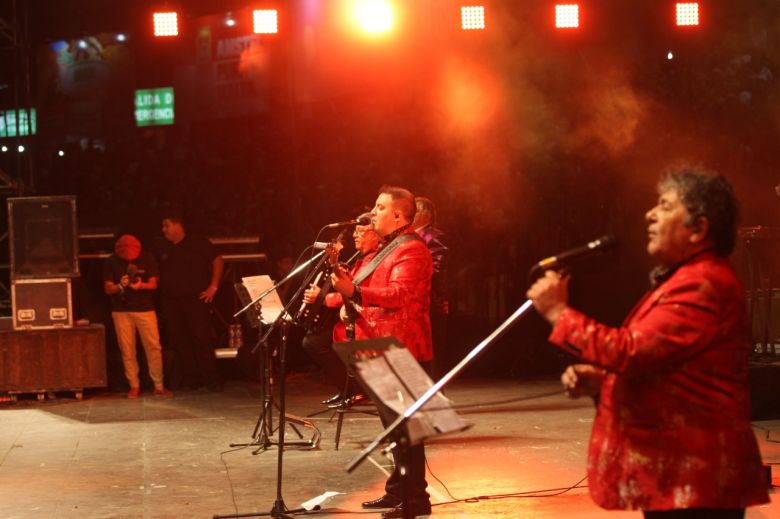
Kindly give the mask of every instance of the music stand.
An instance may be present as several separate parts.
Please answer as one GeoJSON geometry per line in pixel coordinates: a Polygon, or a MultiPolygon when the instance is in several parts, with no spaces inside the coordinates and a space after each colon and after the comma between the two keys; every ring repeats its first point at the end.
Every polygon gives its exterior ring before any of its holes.
{"type": "MultiPolygon", "coordinates": [[[[289,510],[284,503],[282,495],[283,453],[286,446],[298,446],[313,449],[319,445],[320,432],[313,423],[300,417],[286,416],[285,410],[286,344],[290,321],[288,311],[291,304],[297,297],[293,297],[269,326],[265,334],[260,334],[253,352],[263,347],[263,379],[262,383],[263,407],[254,431],[255,440],[248,444],[230,444],[230,447],[259,445],[253,454],[266,449],[272,445],[277,445],[277,487],[276,498],[271,510],[266,513],[254,513],[214,515],[213,519],[265,516],[280,518],[288,518],[290,514],[305,512],[305,509],[289,510]],[[279,352],[279,405],[274,402],[271,389],[271,353],[266,341],[277,326],[281,326],[281,338],[279,352]],[[311,441],[286,442],[284,438],[287,422],[302,439],[300,432],[294,427],[294,423],[315,429],[314,435],[311,441]],[[273,407],[279,410],[279,421],[276,429],[278,436],[276,441],[271,440],[273,407]]],[[[276,293],[275,289],[288,280],[314,257],[275,285],[265,290],[235,315],[238,315],[247,310],[269,294],[276,293]]],[[[302,285],[297,292],[302,292],[302,285]]]]}
{"type": "MultiPolygon", "coordinates": [[[[410,406],[434,386],[428,375],[401,342],[394,337],[339,343],[334,345],[336,352],[349,369],[353,370],[360,384],[375,403],[385,425],[403,417],[410,406]]],[[[395,436],[390,448],[399,455],[394,456],[394,463],[404,462],[409,459],[408,452],[409,447],[422,444],[425,439],[444,434],[465,430],[468,426],[452,409],[449,402],[440,392],[436,392],[422,408],[420,412],[392,428],[385,437],[395,436]]],[[[406,514],[409,510],[408,467],[396,466],[400,479],[403,508],[406,514]]]]}

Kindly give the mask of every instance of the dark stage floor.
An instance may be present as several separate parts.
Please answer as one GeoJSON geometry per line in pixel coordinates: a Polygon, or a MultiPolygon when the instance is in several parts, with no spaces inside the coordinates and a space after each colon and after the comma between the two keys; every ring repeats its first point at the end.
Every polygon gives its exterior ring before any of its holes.
{"type": "MultiPolygon", "coordinates": [[[[147,518],[211,517],[215,514],[269,512],[276,498],[277,450],[273,448],[254,456],[248,448],[232,450],[229,443],[249,440],[259,411],[259,387],[243,382],[230,382],[222,393],[178,392],[173,399],[143,398],[128,401],[123,394],[87,394],[82,402],[67,398],[39,402],[31,400],[0,404],[0,518],[147,518]]],[[[454,498],[536,492],[573,486],[585,476],[585,451],[594,410],[587,401],[570,401],[559,392],[557,381],[463,380],[447,392],[456,405],[476,405],[460,412],[473,426],[466,432],[432,441],[427,449],[430,471],[428,479],[435,517],[592,518],[642,517],[638,512],[606,512],[593,505],[584,487],[557,496],[497,499],[450,503],[454,498]]],[[[318,449],[306,451],[290,449],[285,451],[282,496],[290,509],[329,490],[340,493],[325,505],[331,518],[340,512],[361,513],[360,501],[380,496],[389,464],[377,453],[350,475],[343,468],[381,429],[377,417],[362,415],[347,415],[340,450],[334,448],[335,423],[324,413],[313,419],[323,436],[318,449]]],[[[289,378],[288,413],[304,415],[320,410],[319,402],[330,393],[310,375],[289,378]]],[[[754,422],[766,462],[780,460],[780,420],[754,422]]],[[[749,509],[749,519],[780,517],[780,500],[773,494],[771,505],[749,509]]],[[[775,472],[774,482],[780,485],[780,473],[775,472]]],[[[378,513],[361,514],[366,517],[379,517],[378,513]]]]}

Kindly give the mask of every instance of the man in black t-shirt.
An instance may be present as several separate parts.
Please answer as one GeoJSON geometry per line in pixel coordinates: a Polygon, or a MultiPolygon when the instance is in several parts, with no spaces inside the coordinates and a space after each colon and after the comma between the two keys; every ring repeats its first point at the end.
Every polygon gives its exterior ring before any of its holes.
{"type": "Polygon", "coordinates": [[[177,384],[187,384],[192,390],[204,384],[213,392],[221,388],[217,373],[214,352],[215,335],[211,323],[210,306],[217,291],[224,267],[224,261],[206,237],[186,234],[181,214],[171,212],[162,219],[162,231],[170,246],[163,252],[160,268],[163,315],[169,344],[175,352],[177,366],[181,373],[181,380],[176,380],[177,384]]]}
{"type": "Polygon", "coordinates": [[[140,335],[146,356],[150,376],[154,384],[154,395],[164,397],[172,396],[171,392],[164,388],[162,357],[157,318],[154,305],[153,291],[157,289],[157,282],[159,275],[157,263],[152,255],[142,250],[140,241],[134,235],[124,234],[115,242],[115,253],[106,260],[103,267],[104,292],[110,296],[113,320],[127,380],[130,386],[128,398],[137,398],[140,394],[139,368],[136,356],[136,332],[140,335]]]}

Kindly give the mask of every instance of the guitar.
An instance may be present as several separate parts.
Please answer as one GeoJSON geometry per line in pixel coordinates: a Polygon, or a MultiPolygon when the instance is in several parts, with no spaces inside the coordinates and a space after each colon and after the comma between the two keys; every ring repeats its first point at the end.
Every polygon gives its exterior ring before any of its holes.
{"type": "Polygon", "coordinates": [[[343,247],[342,240],[343,232],[325,249],[325,253],[322,259],[317,265],[316,272],[317,272],[312,284],[320,288],[320,292],[314,302],[310,303],[302,303],[295,317],[295,323],[299,326],[303,328],[309,333],[315,333],[319,331],[322,324],[324,311],[323,305],[326,295],[332,288],[331,274],[338,264],[338,256],[343,247]]]}

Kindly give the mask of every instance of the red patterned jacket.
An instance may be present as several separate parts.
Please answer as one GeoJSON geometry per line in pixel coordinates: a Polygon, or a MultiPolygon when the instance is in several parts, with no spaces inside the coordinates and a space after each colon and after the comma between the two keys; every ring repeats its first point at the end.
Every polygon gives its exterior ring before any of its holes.
{"type": "Polygon", "coordinates": [[[707,251],[691,259],[642,299],[620,328],[606,327],[569,308],[562,314],[549,340],[591,363],[609,371],[603,382],[589,446],[588,467],[590,493],[596,503],[608,509],[740,508],[768,501],[757,443],[749,419],[748,357],[750,349],[747,331],[744,292],[728,261],[707,251]]]}
{"type": "MultiPolygon", "coordinates": [[[[359,315],[355,324],[355,336],[356,340],[394,336],[399,339],[420,363],[432,360],[431,328],[429,315],[431,280],[433,269],[431,255],[423,240],[413,239],[403,243],[390,252],[367,279],[360,284],[362,304],[355,307],[359,315]]],[[[334,342],[342,342],[346,340],[343,325],[337,325],[334,329],[334,342]]],[[[327,295],[326,304],[332,306],[342,302],[340,294],[335,293],[327,295]]],[[[362,267],[371,260],[367,259],[353,269],[353,275],[357,274],[362,267]]],[[[403,234],[414,234],[414,229],[408,228],[403,234]]]]}

